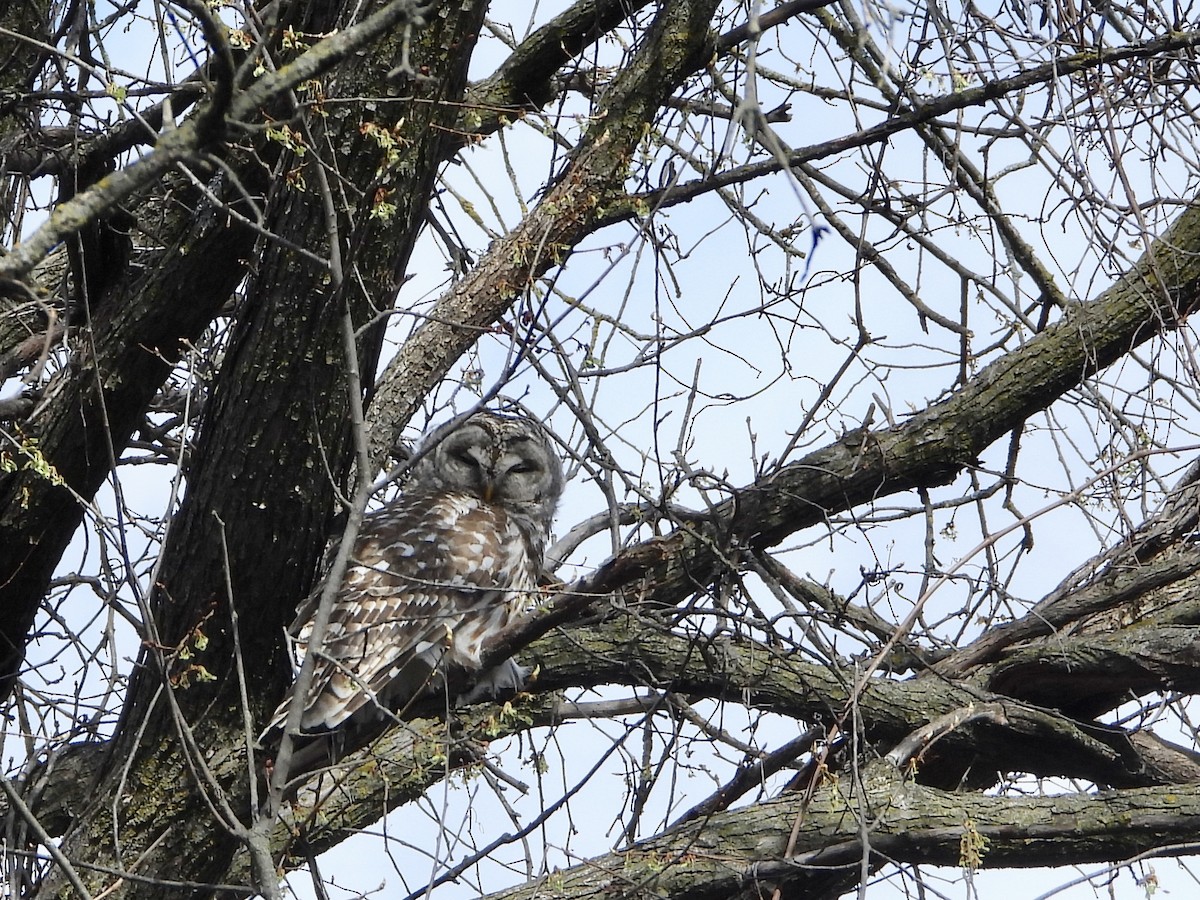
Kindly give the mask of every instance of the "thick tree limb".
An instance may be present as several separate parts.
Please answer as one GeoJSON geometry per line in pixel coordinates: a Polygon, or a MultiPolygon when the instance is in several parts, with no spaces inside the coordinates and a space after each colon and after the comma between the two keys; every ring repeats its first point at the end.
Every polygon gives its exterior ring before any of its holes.
{"type": "MultiPolygon", "coordinates": [[[[378,819],[385,812],[417,799],[452,769],[475,761],[464,749],[471,741],[486,741],[534,727],[555,725],[559,716],[556,690],[610,684],[653,685],[692,697],[716,698],[813,722],[830,721],[849,699],[854,673],[803,662],[764,645],[747,642],[719,645],[653,628],[648,623],[619,617],[600,626],[553,633],[529,647],[522,659],[538,665],[542,674],[530,689],[536,693],[505,707],[482,706],[457,711],[454,738],[437,718],[420,717],[391,730],[368,747],[344,759],[331,774],[310,782],[288,820],[272,840],[279,847],[289,846],[297,823],[306,821],[306,839],[318,853],[378,819]]],[[[987,706],[1000,714],[974,718],[940,735],[921,761],[919,777],[937,784],[960,785],[965,771],[972,782],[992,783],[998,770],[1062,776],[1127,787],[1200,781],[1200,765],[1186,750],[1140,736],[1078,723],[1057,713],[964,685],[918,680],[903,682],[873,679],[857,700],[859,714],[867,729],[862,739],[883,753],[906,740],[935,719],[987,706]]],[[[436,715],[437,700],[422,713],[436,715]]]]}
{"type": "Polygon", "coordinates": [[[474,134],[487,134],[499,129],[509,119],[526,109],[539,109],[559,95],[562,86],[555,81],[562,67],[606,34],[609,30],[647,4],[650,0],[578,0],[573,5],[522,41],[492,75],[472,85],[465,102],[477,119],[477,125],[462,130],[474,134]]]}
{"type": "MultiPolygon", "coordinates": [[[[471,745],[534,727],[554,725],[560,712],[555,692],[566,687],[651,683],[689,696],[724,699],[808,721],[827,721],[848,702],[854,673],[805,662],[765,645],[746,642],[717,644],[657,629],[650,623],[620,615],[601,626],[550,634],[530,646],[522,658],[541,667],[541,677],[530,689],[537,692],[508,708],[485,705],[457,711],[453,733],[435,716],[439,700],[429,703],[435,718],[417,718],[388,732],[367,748],[348,756],[332,773],[314,778],[271,840],[278,851],[290,845],[296,825],[308,818],[306,840],[319,852],[378,819],[384,812],[419,798],[451,770],[476,761],[471,745]]],[[[956,785],[967,769],[989,782],[996,770],[1065,776],[1125,787],[1200,782],[1200,764],[1190,752],[1146,736],[1083,725],[1052,711],[960,684],[919,679],[902,682],[876,678],[858,698],[858,711],[867,728],[862,738],[882,752],[906,740],[936,718],[992,705],[1002,714],[964,723],[940,736],[921,763],[920,778],[956,785]]],[[[34,809],[48,829],[60,828],[82,808],[85,778],[39,779],[34,809]]],[[[105,752],[103,745],[88,745],[68,754],[58,767],[87,772],[105,752]]]]}
{"type": "Polygon", "coordinates": [[[1142,624],[1105,634],[1073,634],[1060,639],[1048,638],[1010,651],[989,671],[988,686],[999,693],[1069,710],[1076,716],[1087,718],[1109,711],[1127,700],[1156,692],[1200,692],[1200,608],[1200,586],[1194,578],[1181,592],[1188,595],[1179,602],[1190,612],[1188,624],[1153,625],[1142,624]]]}
{"type": "Polygon", "coordinates": [[[1174,610],[1166,620],[1156,617],[1161,623],[1191,624],[1186,612],[1176,604],[1195,596],[1194,575],[1200,568],[1200,545],[1193,538],[1200,515],[1200,462],[1195,462],[1161,507],[1123,542],[1075,571],[1020,620],[992,627],[981,637],[937,664],[936,670],[941,677],[956,677],[996,657],[1008,646],[1057,631],[1077,622],[1089,629],[1107,631],[1168,605],[1174,610]]]}
{"type": "MultiPolygon", "coordinates": [[[[224,131],[206,116],[206,105],[196,115],[176,128],[160,134],[153,150],[131,165],[122,168],[53,210],[47,222],[9,253],[0,258],[0,278],[22,279],[60,242],[115,205],[159,180],[178,163],[197,159],[209,144],[224,137],[224,131]]],[[[258,122],[260,108],[270,104],[302,83],[318,76],[355,51],[410,20],[417,5],[413,0],[393,1],[360,23],[322,41],[293,61],[273,72],[266,73],[231,99],[227,107],[218,101],[218,109],[230,123],[258,122]]]]}
{"type": "Polygon", "coordinates": [[[896,427],[853,433],[732,494],[713,509],[710,520],[681,528],[666,538],[665,562],[650,572],[650,589],[641,595],[645,601],[672,605],[697,590],[704,590],[743,548],[758,549],[773,546],[801,529],[820,523],[830,514],[909,489],[947,484],[971,465],[988,446],[1089,377],[1157,334],[1174,328],[1200,304],[1200,209],[1188,209],[1119,281],[1093,301],[1070,308],[1063,319],[990,364],[947,399],[932,405],[896,427]]]}
{"type": "Polygon", "coordinates": [[[902,863],[925,863],[956,867],[970,864],[962,857],[963,837],[981,838],[978,867],[985,868],[1101,863],[1162,849],[1162,856],[1195,851],[1195,817],[1200,814],[1200,787],[1147,789],[1050,797],[996,797],[940,791],[901,779],[888,763],[879,762],[867,767],[861,785],[847,779],[828,781],[806,805],[800,794],[791,794],[676,829],[624,851],[596,858],[518,888],[488,895],[489,900],[519,900],[551,894],[557,898],[589,898],[605,892],[692,900],[735,897],[750,889],[767,896],[775,886],[787,886],[794,896],[820,896],[831,867],[857,868],[866,853],[877,865],[883,858],[902,863]],[[791,856],[784,854],[798,816],[803,816],[791,856]],[[866,818],[865,843],[860,822],[866,818]]]}
{"type": "MultiPolygon", "coordinates": [[[[90,340],[79,343],[73,363],[58,371],[47,386],[31,420],[23,428],[38,439],[37,447],[62,481],[49,480],[31,465],[0,473],[0,597],[5,613],[0,619],[0,695],[6,695],[22,661],[28,633],[51,576],[84,515],[87,502],[105,480],[158,389],[187,348],[211,322],[245,274],[244,262],[253,245],[253,235],[221,214],[192,186],[174,177],[137,209],[167,246],[144,255],[145,264],[120,273],[120,295],[134,299],[92,310],[90,340]]],[[[251,165],[243,176],[245,186],[259,187],[260,168],[251,165]]],[[[233,190],[223,198],[236,208],[241,196],[233,190]]]]}
{"type": "MultiPolygon", "coordinates": [[[[187,341],[199,336],[245,274],[241,263],[253,242],[253,235],[208,207],[208,201],[184,182],[185,211],[160,196],[139,197],[149,222],[163,216],[155,235],[173,243],[162,251],[173,264],[122,275],[121,295],[138,300],[91,313],[92,334],[76,358],[49,387],[30,430],[38,434],[39,450],[63,481],[48,480],[29,467],[0,474],[0,596],[7,614],[0,620],[0,696],[5,694],[22,660],[29,629],[52,572],[83,515],[84,505],[107,476],[153,395],[179,358],[187,341]]],[[[220,134],[202,112],[192,119],[161,135],[153,151],[61,204],[29,238],[0,257],[0,279],[21,280],[61,241],[119,203],[164,180],[178,163],[195,160],[220,134]]],[[[395,0],[375,15],[321,43],[277,71],[265,75],[230,100],[223,117],[232,122],[259,121],[260,108],[406,20],[412,12],[413,0],[395,0]]],[[[242,185],[224,185],[231,208],[244,200],[239,187],[258,195],[261,168],[253,163],[240,173],[242,185]]]]}
{"type": "MultiPolygon", "coordinates": [[[[378,362],[378,304],[408,263],[439,164],[445,135],[457,114],[473,45],[486,4],[474,1],[440,14],[419,32],[415,57],[438,76],[421,79],[405,97],[378,101],[379,117],[390,129],[399,117],[412,131],[387,166],[371,132],[372,117],[348,104],[310,124],[312,155],[288,161],[318,184],[313,167],[329,167],[343,193],[314,198],[279,178],[262,215],[268,229],[293,238],[289,244],[269,243],[259,256],[191,457],[188,488],[161,552],[150,606],[156,632],[130,682],[112,755],[128,768],[107,771],[85,816],[76,821],[62,843],[72,855],[119,868],[136,860],[137,873],[153,878],[177,874],[180,858],[193,861],[188,873],[194,880],[222,881],[240,840],[253,840],[249,774],[259,771],[246,740],[246,714],[235,678],[230,606],[236,607],[251,716],[259,719],[275,702],[289,671],[281,641],[284,625],[310,586],[355,449],[347,407],[343,314],[364,325],[357,350],[369,370],[378,362]],[[329,284],[329,268],[296,253],[295,243],[322,250],[350,273],[337,289],[329,284]],[[189,663],[159,650],[185,646],[214,678],[176,685],[189,663]],[[396,193],[391,220],[372,215],[373,189],[384,180],[396,193]],[[165,836],[151,823],[164,815],[174,823],[165,836]],[[261,565],[264,552],[289,562],[284,566],[261,565]],[[360,187],[351,204],[339,204],[351,185],[360,187]],[[202,625],[202,650],[187,643],[202,625]],[[171,690],[174,703],[162,703],[162,692],[171,690]],[[115,793],[136,800],[116,804],[115,793]]],[[[388,36],[331,75],[326,86],[330,98],[374,93],[399,52],[400,36],[388,36]]],[[[53,876],[41,885],[39,896],[62,896],[65,886],[53,876]]],[[[125,896],[156,896],[152,886],[126,887],[125,896]]],[[[357,33],[353,25],[329,40],[357,33]]]]}
{"type": "MultiPolygon", "coordinates": [[[[608,203],[622,196],[623,176],[648,123],[683,80],[705,62],[712,48],[709,26],[716,3],[712,0],[664,3],[629,65],[615,79],[599,102],[603,111],[573,152],[568,165],[540,201],[509,235],[495,242],[473,271],[438,299],[425,322],[405,342],[381,378],[368,414],[372,462],[378,468],[424,395],[441,380],[467,349],[524,294],[534,280],[563,261],[579,241],[594,230],[608,203]]],[[[536,337],[531,334],[520,337],[516,350],[523,353],[536,337]]]]}

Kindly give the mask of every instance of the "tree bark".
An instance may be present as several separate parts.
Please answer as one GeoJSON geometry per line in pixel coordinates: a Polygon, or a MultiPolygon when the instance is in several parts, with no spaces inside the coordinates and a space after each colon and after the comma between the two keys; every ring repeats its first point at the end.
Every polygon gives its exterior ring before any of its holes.
{"type": "MultiPolygon", "coordinates": [[[[288,680],[282,629],[316,580],[321,552],[355,483],[374,475],[417,408],[488,329],[510,327],[517,361],[538,350],[538,316],[516,316],[542,278],[600,228],[787,165],[797,165],[933,124],[938,117],[1054,78],[1192,48],[1200,34],[1180,31],[1104,55],[1079,54],[919,106],[899,105],[881,125],[689,187],[629,193],[629,174],[657,115],[724,44],[712,32],[716,0],[664,1],[620,72],[589,82],[596,112],[531,211],[431,306],[396,355],[367,399],[368,422],[353,421],[341,325],[348,316],[358,340],[356,368],[376,372],[388,317],[407,274],[441,166],[463,143],[563,94],[564,64],[645,3],[579,2],[517,49],[493,77],[469,89],[466,74],[487,3],[435,4],[417,24],[410,4],[395,2],[355,22],[342,6],[284,5],[301,33],[329,32],[272,70],[235,69],[218,33],[202,104],[176,129],[159,130],[144,160],[67,192],[46,227],[0,259],[0,286],[15,292],[0,316],[0,376],[16,373],[54,332],[28,278],[50,248],[75,237],[121,205],[136,223],[139,250],[87,287],[70,357],[0,457],[0,697],[11,689],[40,603],[61,556],[167,376],[206,330],[226,341],[221,370],[208,388],[198,444],[182,463],[188,487],[156,566],[141,657],[113,740],[71,745],[25,785],[25,798],[93,894],[141,897],[209,895],[255,882],[244,849],[265,762],[251,741],[288,680]],[[370,442],[370,471],[356,471],[356,441],[370,442]],[[413,71],[397,72],[410,37],[413,71]],[[293,94],[316,77],[322,94],[293,94]]],[[[791,644],[712,636],[689,618],[719,586],[761,567],[769,549],[836,514],[904,492],[942,486],[973,470],[988,447],[1151,338],[1181,327],[1200,301],[1200,212],[1189,208],[1113,286],[994,360],[940,401],[887,428],[861,428],[727,493],[703,513],[674,516],[670,533],[628,549],[488,647],[488,661],[517,652],[541,674],[513,703],[446,712],[437,701],[305,785],[267,840],[284,868],[301,861],[298,832],[317,853],[486,758],[486,742],[572,715],[557,691],[611,685],[648,688],[654,696],[717,699],[823,726],[829,752],[782,796],[730,812],[722,790],[701,804],[705,817],[500,896],[629,894],[678,898],[832,896],[883,859],[976,867],[1103,861],[1188,841],[1199,806],[1200,757],[1185,748],[1094,721],[1136,695],[1200,688],[1200,557],[1194,476],[1128,541],[1048,593],[1030,613],[936,659],[863,608],[865,643],[893,632],[899,656],[880,655],[886,679],[862,675],[875,658],[804,663],[791,644]],[[1008,770],[1089,780],[1111,792],[1016,800],[972,794],[1008,770]]],[[[130,145],[125,134],[56,161],[65,176],[130,145]]],[[[73,895],[64,867],[41,883],[37,897],[73,895]]],[[[781,5],[772,16],[822,6],[816,1],[781,5]]],[[[837,597],[808,612],[837,618],[837,597]]]]}
{"type": "Polygon", "coordinates": [[[1200,813],[1200,791],[1197,787],[1135,790],[1096,795],[1069,794],[1055,797],[993,797],[937,790],[903,779],[886,761],[867,765],[860,779],[849,777],[826,783],[810,800],[797,793],[716,815],[643,842],[629,850],[600,857],[511,890],[488,894],[489,900],[515,900],[545,896],[585,898],[609,892],[632,897],[667,897],[697,900],[769,895],[777,887],[790,891],[786,896],[835,898],[866,857],[872,869],[885,861],[978,869],[982,867],[1035,867],[1061,864],[1066,846],[1073,862],[1084,864],[1120,860],[1148,852],[1163,856],[1190,851],[1194,840],[1194,817],[1200,813]],[[1139,823],[1137,828],[1113,829],[1113,819],[1139,823]]]}
{"type": "MultiPolygon", "coordinates": [[[[289,246],[268,241],[256,265],[205,418],[186,493],[163,553],[156,593],[150,600],[157,630],[129,694],[106,774],[87,815],[65,836],[64,846],[72,856],[144,875],[149,881],[125,884],[123,897],[161,896],[159,883],[186,871],[190,882],[221,882],[237,845],[233,830],[251,818],[250,787],[261,771],[248,750],[240,691],[244,688],[255,721],[262,721],[282,691],[289,669],[282,648],[283,626],[308,590],[331,524],[337,492],[346,489],[353,448],[341,330],[344,310],[365,330],[359,365],[370,372],[379,353],[377,303],[395,292],[415,240],[448,132],[455,119],[484,3],[458,5],[419,32],[412,52],[417,64],[439,74],[408,96],[380,103],[374,122],[410,121],[413,137],[388,165],[356,107],[339,103],[311,129],[313,149],[335,154],[319,163],[283,158],[285,169],[298,164],[311,193],[290,189],[290,181],[276,180],[268,202],[267,225],[275,233],[289,235],[289,246]],[[292,247],[321,248],[335,242],[348,275],[340,290],[330,290],[330,270],[298,258],[292,247]],[[314,167],[331,161],[351,204],[328,218],[314,167]],[[388,225],[371,217],[377,188],[391,189],[399,210],[388,225]],[[237,611],[248,683],[240,687],[235,673],[231,606],[237,611]],[[262,565],[263,558],[301,562],[293,565],[262,565]]],[[[334,72],[325,87],[329,100],[379,91],[383,76],[399,59],[400,34],[395,34],[334,72]]],[[[84,880],[96,893],[112,885],[111,875],[89,871],[84,880]]],[[[50,879],[38,896],[67,896],[71,891],[61,880],[50,879]]]]}

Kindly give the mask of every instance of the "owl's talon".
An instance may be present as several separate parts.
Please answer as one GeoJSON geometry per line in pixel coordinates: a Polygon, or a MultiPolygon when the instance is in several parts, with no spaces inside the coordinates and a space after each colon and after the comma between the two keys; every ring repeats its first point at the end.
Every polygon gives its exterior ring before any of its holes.
{"type": "Polygon", "coordinates": [[[532,667],[523,666],[510,658],[484,674],[469,691],[455,699],[455,706],[469,705],[485,700],[491,700],[503,693],[522,691],[528,677],[533,671],[532,667]]]}

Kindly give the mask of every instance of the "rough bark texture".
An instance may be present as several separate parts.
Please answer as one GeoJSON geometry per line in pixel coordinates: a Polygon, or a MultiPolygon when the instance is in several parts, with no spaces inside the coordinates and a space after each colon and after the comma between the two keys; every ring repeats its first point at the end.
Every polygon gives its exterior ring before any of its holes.
{"type": "MultiPolygon", "coordinates": [[[[237,843],[212,813],[195,779],[182,729],[191,729],[234,815],[250,818],[248,772],[257,772],[257,762],[246,759],[242,712],[234,671],[230,605],[237,606],[243,655],[273,664],[252,666],[246,688],[260,718],[281,691],[288,671],[279,641],[298,599],[306,595],[334,513],[335,487],[344,486],[352,457],[341,318],[348,309],[357,324],[370,324],[378,297],[389,295],[407,262],[436,169],[443,159],[442,140],[464,86],[469,41],[478,30],[482,5],[462,5],[421,32],[415,58],[442,77],[422,85],[419,95],[378,104],[381,122],[412,117],[416,136],[388,174],[402,208],[389,229],[391,238],[340,248],[351,279],[340,292],[329,290],[329,274],[277,244],[266,244],[243,300],[189,474],[193,486],[181,507],[164,554],[156,594],[151,599],[163,653],[151,652],[129,691],[123,728],[119,731],[112,765],[88,813],[65,838],[65,845],[76,857],[135,869],[151,879],[170,878],[186,857],[194,881],[221,881],[237,843]],[[112,821],[112,795],[131,792],[134,798],[112,821]],[[263,566],[263,558],[307,561],[307,565],[263,566]],[[176,712],[160,693],[176,687],[176,712]],[[210,683],[196,677],[199,667],[216,678],[210,683]],[[176,648],[190,649],[188,660],[177,659],[176,648]],[[296,365],[303,365],[305,378],[293,378],[296,365]]],[[[318,247],[352,233],[360,237],[374,197],[365,189],[333,224],[317,198],[277,181],[268,202],[268,226],[304,247],[318,247]]],[[[337,148],[336,169],[349,185],[373,184],[381,158],[354,106],[340,105],[312,131],[317,146],[337,148]]],[[[399,37],[377,44],[369,57],[337,70],[326,84],[329,98],[360,95],[396,62],[399,37]]],[[[378,343],[368,330],[360,363],[369,371],[377,359],[378,343]]],[[[150,883],[129,886],[127,896],[159,896],[160,888],[150,883]]],[[[109,885],[112,876],[100,872],[86,877],[96,892],[109,885]]],[[[70,894],[68,887],[49,881],[41,895],[70,894]]],[[[310,164],[304,177],[317,180],[310,164]]]]}
{"type": "Polygon", "coordinates": [[[713,898],[769,895],[777,886],[792,892],[786,896],[825,896],[830,885],[846,877],[829,875],[828,868],[857,868],[864,856],[877,866],[881,857],[956,867],[1034,867],[1061,863],[1061,841],[1070,838],[1081,864],[1126,858],[1161,846],[1191,844],[1195,817],[1200,811],[1200,792],[1194,787],[1167,791],[1137,790],[1098,796],[1076,795],[1018,800],[948,792],[922,787],[899,777],[888,762],[868,766],[860,781],[841,781],[805,803],[796,795],[760,803],[746,809],[718,814],[701,824],[684,827],[621,853],[589,861],[587,865],[558,872],[517,889],[488,895],[492,900],[543,897],[594,897],[599,890],[635,897],[713,898]],[[1138,827],[1114,835],[1112,818],[1138,822],[1138,827]],[[785,852],[797,817],[804,822],[790,854],[785,852]],[[976,858],[964,851],[964,842],[979,847],[976,858]],[[865,818],[872,822],[864,839],[859,821],[865,818]]]}
{"type": "MultiPolygon", "coordinates": [[[[952,475],[955,461],[968,459],[971,438],[943,436],[1003,431],[1004,418],[994,415],[980,423],[977,403],[959,399],[994,390],[1016,417],[1026,416],[1035,402],[1047,402],[1046,381],[1080,376],[1083,334],[1094,336],[1101,324],[1111,325],[1129,341],[1162,321],[1161,310],[1124,285],[1138,283],[1130,276],[1101,298],[1078,309],[1065,324],[1031,340],[1025,348],[979,374],[929,427],[921,416],[891,432],[852,436],[789,467],[771,483],[788,489],[771,491],[759,484],[739,493],[737,522],[754,522],[753,539],[779,539],[802,526],[824,504],[823,513],[855,499],[846,484],[874,485],[874,492],[906,488],[908,481],[887,482],[888,470],[912,472],[914,453],[927,470],[952,475]]],[[[1176,752],[1174,763],[1151,760],[1123,735],[1093,728],[982,689],[932,680],[872,683],[855,701],[870,740],[886,748],[940,716],[976,704],[1001,703],[1004,718],[961,727],[940,740],[920,776],[951,785],[970,772],[970,780],[988,781],[1018,760],[1026,772],[1069,775],[1115,786],[1166,784],[1195,772],[1176,752]]],[[[632,668],[681,693],[735,699],[802,718],[836,715],[851,701],[852,674],[796,663],[765,647],[700,643],[646,627],[659,619],[621,623],[622,615],[598,632],[572,632],[569,638],[545,637],[527,650],[545,673],[536,690],[621,682],[632,668]],[[614,660],[612,669],[596,661],[614,660]]],[[[433,721],[412,724],[432,737],[414,744],[410,733],[398,730],[365,756],[366,769],[353,768],[338,787],[363,800],[311,825],[307,840],[318,850],[378,817],[378,791],[386,784],[390,807],[408,802],[444,776],[445,744],[441,726],[433,721]]],[[[1050,656],[1039,646],[1012,655],[989,676],[1011,696],[1041,700],[1036,679],[1017,679],[1026,654],[1044,667],[1095,656],[1099,644],[1116,644],[1127,667],[1143,659],[1135,678],[1127,670],[1122,684],[1154,688],[1171,675],[1163,656],[1158,668],[1123,635],[1064,640],[1055,635],[1050,656]]],[[[633,567],[638,597],[654,599],[653,608],[677,604],[697,587],[696,576],[719,549],[690,528],[655,544],[653,557],[669,560],[660,568],[633,567]],[[679,546],[690,547],[691,557],[677,552],[679,546]]],[[[1172,623],[1188,624],[1195,581],[1194,552],[1184,552],[1156,583],[1143,582],[1136,597],[1109,592],[1107,601],[1082,607],[1091,613],[1137,599],[1168,610],[1172,623]],[[1145,601],[1151,589],[1168,592],[1170,601],[1145,601]]],[[[485,716],[478,732],[483,739],[554,718],[553,708],[535,705],[504,724],[485,716]]],[[[1096,680],[1055,681],[1058,705],[1087,707],[1094,715],[1096,680]],[[1078,698],[1071,700],[1072,684],[1078,684],[1078,698]]],[[[244,780],[245,760],[225,749],[209,762],[219,779],[244,780]]],[[[135,808],[154,812],[149,821],[126,820],[124,829],[150,832],[162,809],[175,810],[168,794],[156,794],[155,801],[135,808]]],[[[144,776],[152,784],[177,784],[180,776],[169,732],[160,747],[173,768],[144,776]]],[[[1193,642],[1185,627],[1162,634],[1175,635],[1188,652],[1193,642]]],[[[282,827],[274,840],[280,849],[291,843],[289,830],[282,827]]],[[[1170,296],[1189,298],[1190,276],[1170,296]]],[[[525,643],[521,636],[496,652],[500,656],[525,643]]],[[[200,811],[181,806],[174,815],[196,817],[200,811]]],[[[707,873],[690,869],[697,885],[706,883],[707,873]]],[[[205,825],[204,839],[221,834],[205,825]]],[[[456,765],[473,758],[464,750],[456,765]]],[[[226,837],[225,859],[234,849],[226,837]]],[[[1154,634],[1146,633],[1147,646],[1154,646],[1154,634]]],[[[713,896],[729,888],[723,881],[713,896]]]]}
{"type": "MultiPolygon", "coordinates": [[[[181,179],[148,198],[141,209],[143,229],[165,243],[159,250],[146,252],[137,266],[127,269],[109,291],[123,300],[96,306],[90,316],[92,339],[82,346],[75,362],[51,383],[35,415],[20,426],[28,448],[34,450],[53,467],[58,479],[45,476],[27,455],[6,447],[5,454],[18,462],[13,472],[0,474],[0,588],[6,613],[0,620],[0,676],[6,693],[23,656],[29,628],[56,565],[86,511],[85,503],[105,481],[150,402],[189,342],[196,340],[226,302],[245,272],[254,236],[211,207],[200,192],[181,179]]],[[[246,187],[263,186],[261,175],[253,166],[244,173],[246,187]]],[[[241,196],[233,190],[223,200],[237,210],[241,196]]]]}
{"type": "MultiPolygon", "coordinates": [[[[223,359],[205,393],[199,441],[185,452],[186,491],[166,538],[146,607],[150,623],[114,738],[73,744],[43,762],[22,787],[26,801],[94,897],[211,896],[257,882],[244,845],[265,760],[246,732],[275,706],[289,675],[281,632],[315,581],[323,550],[357,477],[372,477],[419,406],[476,344],[600,227],[695,197],[691,189],[630,190],[631,167],[658,115],[716,55],[741,44],[713,33],[716,0],[660,2],[621,70],[585,79],[597,106],[529,211],[436,300],[374,385],[364,387],[371,472],[357,474],[342,317],[354,326],[360,371],[378,370],[387,316],[407,273],[443,164],[466,143],[564,95],[568,64],[646,3],[578,3],[515,49],[492,77],[469,89],[466,73],[488,4],[465,0],[433,5],[421,22],[404,2],[353,15],[348,5],[282,4],[280,16],[317,45],[279,50],[279,68],[238,67],[216,31],[208,83],[178,92],[195,113],[154,135],[145,159],[106,175],[110,154],[133,145],[129,134],[100,136],[68,154],[12,143],[20,104],[0,101],[0,149],[6,172],[36,172],[40,153],[68,185],[47,226],[0,258],[0,377],[19,373],[62,336],[43,300],[64,276],[35,272],[53,245],[66,239],[75,294],[54,311],[69,321],[65,365],[10,429],[0,450],[0,696],[13,691],[34,620],[64,552],[174,365],[211,328],[228,329],[223,359]],[[103,258],[93,238],[113,235],[114,217],[130,224],[129,254],[103,258]],[[320,75],[323,97],[301,114],[291,92],[320,75]],[[283,123],[295,129],[287,140],[264,135],[283,123]],[[396,73],[409,41],[413,71],[396,73]]],[[[1191,840],[1200,806],[1200,755],[1145,734],[1096,722],[1137,695],[1200,690],[1200,550],[1195,542],[1200,466],[1129,539],[1049,591],[1033,610],[935,658],[894,631],[898,656],[880,656],[883,678],[863,676],[864,660],[803,661],[793,646],[705,630],[691,618],[745,572],[762,573],[767,551],[803,530],[887,497],[945,485],[974,470],[983,451],[1146,342],[1177,330],[1200,303],[1200,210],[1190,206],[1118,281],[958,383],[943,399],[886,427],[855,430],[740,487],[724,481],[703,513],[674,513],[668,532],[627,549],[488,647],[489,662],[517,653],[541,673],[512,704],[471,706],[447,721],[437,700],[410,710],[408,720],[307,783],[267,838],[272,859],[285,869],[341,840],[486,758],[486,742],[574,715],[558,691],[616,684],[736,704],[826,726],[819,760],[774,759],[800,771],[782,795],[729,812],[717,792],[706,811],[633,846],[496,896],[653,896],[691,900],[759,895],[832,897],[884,858],[972,867],[1082,863],[1121,858],[1191,840]],[[1049,798],[983,796],[1008,771],[1086,780],[1107,790],[1049,798]]],[[[903,102],[884,123],[737,173],[742,180],[888,138],[1048,79],[1191,49],[1200,33],[1176,31],[1101,59],[1086,52],[920,106],[903,102]]],[[[26,45],[0,39],[0,97],[10,97],[42,59],[26,45]]],[[[29,3],[0,11],[6,29],[32,29],[48,13],[29,3]]],[[[65,866],[29,891],[36,897],[74,896],[65,866]]],[[[880,621],[818,602],[828,617],[858,615],[868,636],[880,621]]],[[[779,6],[777,18],[820,6],[812,1],[779,6]]],[[[726,184],[718,173],[694,190],[712,191],[726,184]]],[[[516,353],[535,353],[532,330],[516,353]]]]}
{"type": "Polygon", "coordinates": [[[395,435],[414,412],[418,399],[438,382],[487,327],[512,306],[538,277],[563,262],[576,244],[599,227],[608,205],[623,195],[624,177],[648,121],[685,79],[701,66],[713,49],[708,28],[716,2],[668,3],[661,9],[640,50],[605,92],[602,112],[542,200],[510,235],[494,244],[472,273],[438,300],[427,322],[408,339],[382,376],[369,418],[372,465],[380,465],[395,435]]]}

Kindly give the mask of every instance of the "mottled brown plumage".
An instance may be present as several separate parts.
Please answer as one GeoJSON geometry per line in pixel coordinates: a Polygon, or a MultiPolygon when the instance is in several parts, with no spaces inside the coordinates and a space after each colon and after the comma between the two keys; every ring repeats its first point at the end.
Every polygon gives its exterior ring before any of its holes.
{"type": "MultiPolygon", "coordinates": [[[[300,724],[301,734],[320,734],[403,705],[424,689],[448,663],[476,671],[483,642],[535,601],[546,538],[562,484],[561,465],[539,425],[527,419],[481,411],[453,430],[434,432],[405,492],[397,501],[365,518],[334,606],[300,724]]],[[[292,697],[289,690],[264,733],[264,738],[283,729],[292,697]]],[[[295,635],[299,655],[307,651],[312,609],[303,611],[295,635]]],[[[519,669],[510,660],[497,679],[502,686],[513,680],[519,669]]]]}

